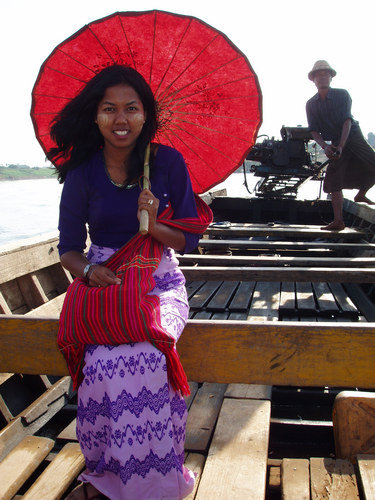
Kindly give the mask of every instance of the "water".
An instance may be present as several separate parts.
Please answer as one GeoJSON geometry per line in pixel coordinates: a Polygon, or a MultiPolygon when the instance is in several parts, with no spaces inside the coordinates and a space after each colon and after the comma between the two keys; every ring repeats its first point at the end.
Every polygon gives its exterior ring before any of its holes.
{"type": "Polygon", "coordinates": [[[62,187],[55,178],[52,179],[5,181],[0,181],[0,245],[17,243],[25,239],[49,233],[53,233],[57,234],[58,216],[58,207],[62,187]]]}
{"type": "MultiPolygon", "coordinates": [[[[58,209],[62,186],[54,179],[7,181],[0,181],[0,246],[11,244],[20,244],[22,240],[29,238],[53,233],[57,235],[58,215],[58,209]]],[[[234,173],[224,182],[212,189],[226,188],[228,196],[253,197],[245,188],[243,173],[234,173]]],[[[301,187],[298,193],[298,199],[315,199],[319,196],[320,182],[312,181],[301,187]]],[[[259,179],[248,173],[247,180],[250,191],[254,189],[256,183],[259,179]]],[[[355,195],[356,191],[344,191],[344,196],[350,199],[355,195]]],[[[375,188],[369,191],[370,198],[372,190],[375,195],[375,188]]]]}

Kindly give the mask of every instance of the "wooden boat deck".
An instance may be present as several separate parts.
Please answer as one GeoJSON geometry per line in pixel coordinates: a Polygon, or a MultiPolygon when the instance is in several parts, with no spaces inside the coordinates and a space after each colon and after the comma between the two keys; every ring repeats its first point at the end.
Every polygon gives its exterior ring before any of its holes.
{"type": "MultiPolygon", "coordinates": [[[[374,492],[375,455],[356,454],[354,464],[347,460],[329,457],[269,456],[270,427],[272,422],[271,407],[271,387],[267,385],[204,383],[190,382],[191,394],[187,399],[189,411],[186,438],[185,464],[197,473],[197,486],[188,499],[277,499],[322,499],[326,498],[371,499],[374,492]]],[[[75,437],[75,400],[68,386],[69,378],[64,377],[53,385],[36,401],[14,418],[0,433],[0,494],[2,499],[22,498],[29,499],[53,499],[64,498],[67,492],[74,486],[76,478],[85,465],[75,437]],[[53,418],[44,417],[48,405],[55,405],[60,408],[53,418]]],[[[3,385],[10,384],[15,374],[3,381],[3,385]]],[[[375,411],[375,405],[372,399],[371,410],[375,411]]]]}
{"type": "MultiPolygon", "coordinates": [[[[201,242],[201,253],[180,258],[186,276],[191,312],[186,331],[179,344],[179,351],[189,378],[192,393],[187,399],[189,410],[186,440],[186,464],[197,473],[197,486],[188,499],[294,499],[375,498],[375,446],[360,444],[347,460],[334,451],[319,457],[313,442],[302,449],[290,449],[285,454],[276,446],[273,426],[291,427],[297,435],[298,419],[274,413],[272,400],[279,395],[276,384],[285,388],[292,386],[297,395],[302,387],[330,392],[327,387],[333,387],[331,399],[344,388],[357,387],[367,391],[375,388],[375,376],[372,368],[375,348],[374,308],[366,293],[375,283],[374,244],[368,227],[346,230],[337,237],[321,238],[323,232],[311,227],[268,228],[267,237],[260,242],[258,228],[242,227],[241,239],[233,240],[233,232],[208,233],[201,242]],[[217,252],[231,252],[233,256],[207,254],[217,252]]],[[[0,499],[63,499],[72,488],[84,464],[75,436],[76,401],[61,355],[56,348],[57,315],[71,277],[59,264],[55,239],[42,244],[0,254],[0,368],[6,373],[0,374],[0,499]]],[[[326,437],[338,429],[342,410],[338,409],[337,424],[330,414],[325,421],[312,422],[303,416],[299,424],[311,428],[311,435],[319,428],[326,437]]],[[[369,397],[367,415],[375,415],[375,401],[369,397]]],[[[370,430],[374,422],[360,416],[370,430]]]]}
{"type": "MultiPolygon", "coordinates": [[[[189,398],[189,415],[187,427],[185,464],[197,474],[197,483],[194,491],[187,499],[263,499],[267,498],[304,499],[345,498],[349,499],[374,498],[375,455],[358,455],[355,465],[346,460],[323,457],[268,459],[268,446],[270,423],[270,405],[268,388],[259,386],[213,384],[205,383],[200,386],[191,382],[192,394],[189,398]]],[[[74,419],[71,424],[60,432],[55,440],[42,435],[25,437],[0,463],[0,490],[2,499],[20,498],[27,499],[62,499],[75,483],[74,479],[83,469],[84,461],[74,435],[74,419]]]]}

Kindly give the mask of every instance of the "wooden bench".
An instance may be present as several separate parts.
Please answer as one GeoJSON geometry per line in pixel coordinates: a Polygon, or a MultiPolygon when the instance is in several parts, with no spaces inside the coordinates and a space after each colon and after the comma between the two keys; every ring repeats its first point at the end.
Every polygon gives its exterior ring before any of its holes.
{"type": "Polygon", "coordinates": [[[268,256],[244,256],[222,255],[192,255],[186,254],[183,256],[179,256],[178,258],[181,265],[222,266],[228,267],[231,266],[248,266],[252,268],[258,266],[265,266],[280,267],[284,266],[297,267],[332,267],[345,268],[343,267],[360,268],[364,267],[368,268],[375,267],[375,259],[371,257],[358,257],[346,258],[338,257],[334,258],[330,257],[325,258],[313,256],[306,257],[268,256]]]}
{"type": "Polygon", "coordinates": [[[186,279],[190,281],[199,280],[224,280],[230,276],[230,279],[234,281],[273,281],[316,282],[321,282],[358,283],[375,283],[375,268],[370,268],[365,269],[359,268],[342,268],[318,267],[314,268],[306,267],[289,267],[281,268],[276,266],[262,267],[247,267],[207,266],[180,266],[186,279]]]}
{"type": "Polygon", "coordinates": [[[263,239],[267,237],[278,239],[298,238],[299,239],[315,239],[344,240],[358,241],[367,237],[367,233],[364,229],[352,228],[346,228],[339,232],[321,230],[319,226],[313,225],[298,225],[288,224],[286,225],[274,223],[268,224],[244,223],[231,223],[227,226],[216,225],[213,223],[207,230],[205,234],[211,238],[219,236],[229,239],[235,237],[259,237],[263,239]]]}
{"type": "Polygon", "coordinates": [[[319,252],[328,254],[333,254],[345,252],[351,253],[360,251],[375,253],[375,244],[364,241],[356,242],[333,242],[324,240],[318,241],[286,241],[282,240],[278,241],[263,239],[254,240],[249,238],[237,239],[213,239],[203,237],[199,243],[199,247],[203,250],[237,249],[242,251],[251,250],[259,250],[272,252],[279,251],[297,252],[306,251],[314,253],[319,252]]]}

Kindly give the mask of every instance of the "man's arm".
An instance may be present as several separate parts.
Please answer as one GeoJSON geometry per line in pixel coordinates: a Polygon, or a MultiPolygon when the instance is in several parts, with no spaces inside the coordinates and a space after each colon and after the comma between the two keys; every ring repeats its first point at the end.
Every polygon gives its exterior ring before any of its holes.
{"type": "Polygon", "coordinates": [[[334,146],[330,145],[327,144],[320,133],[315,131],[311,131],[311,135],[313,138],[319,145],[324,151],[324,152],[328,158],[331,158],[335,153],[336,149],[334,146]]]}
{"type": "Polygon", "coordinates": [[[352,122],[351,118],[347,118],[344,122],[341,133],[341,135],[339,143],[336,149],[338,152],[340,156],[349,136],[351,128],[352,122]]]}

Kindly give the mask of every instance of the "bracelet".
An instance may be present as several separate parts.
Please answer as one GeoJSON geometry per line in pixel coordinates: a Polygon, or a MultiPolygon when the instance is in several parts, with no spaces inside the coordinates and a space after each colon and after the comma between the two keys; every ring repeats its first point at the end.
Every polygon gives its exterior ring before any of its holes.
{"type": "Polygon", "coordinates": [[[88,263],[85,267],[83,271],[83,277],[86,279],[88,279],[88,275],[90,268],[95,264],[91,263],[88,263]]]}

